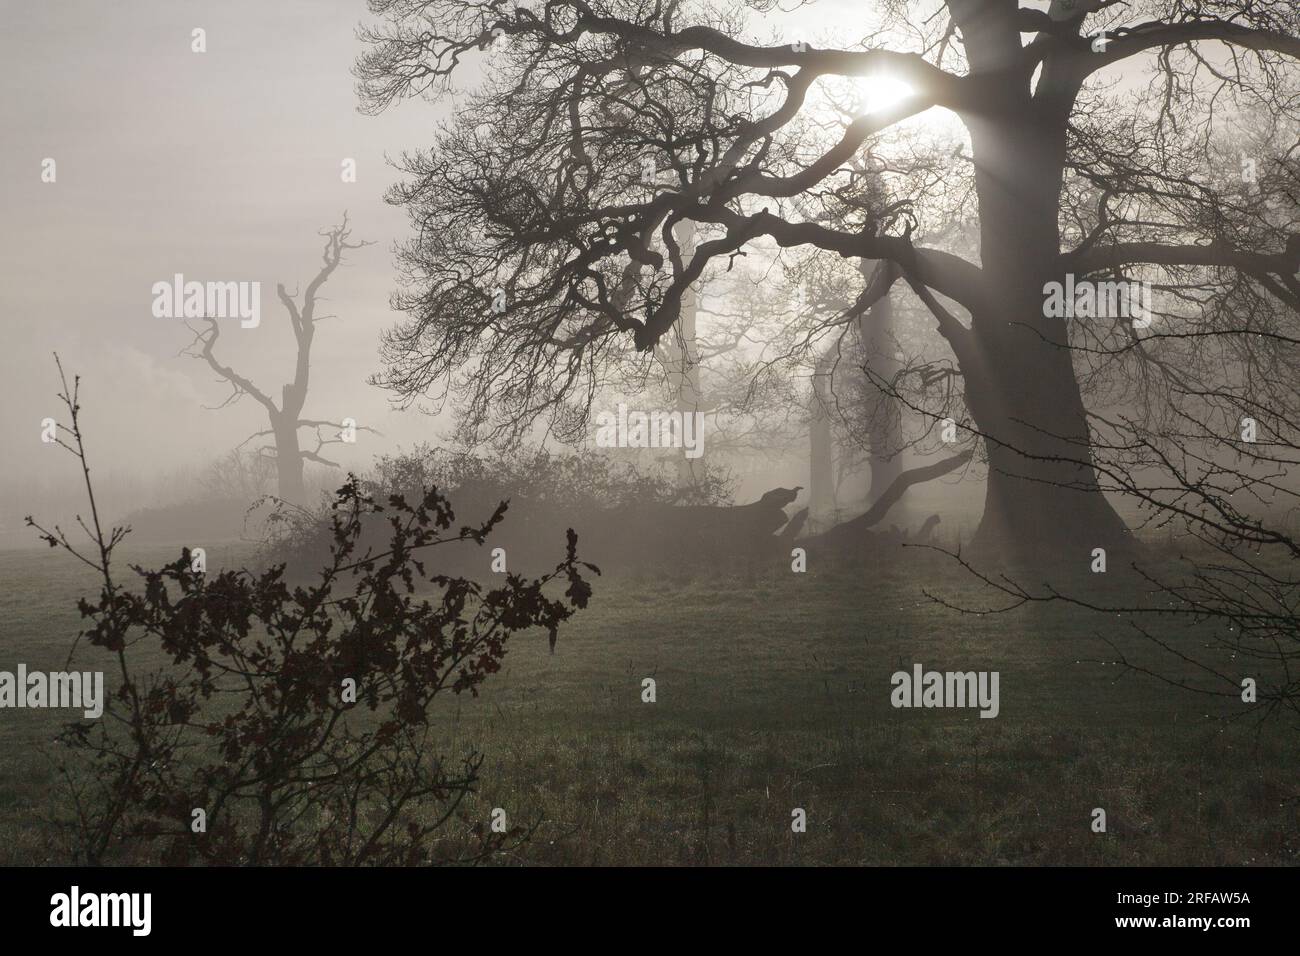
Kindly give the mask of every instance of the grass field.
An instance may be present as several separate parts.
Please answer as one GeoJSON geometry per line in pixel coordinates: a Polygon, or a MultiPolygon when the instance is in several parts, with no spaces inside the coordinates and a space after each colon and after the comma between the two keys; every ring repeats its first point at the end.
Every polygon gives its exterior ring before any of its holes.
{"type": "MultiPolygon", "coordinates": [[[[1147,653],[1120,622],[1044,605],[1006,615],[964,616],[924,598],[921,586],[976,605],[984,599],[957,567],[911,549],[889,569],[795,575],[783,570],[742,579],[721,574],[597,579],[594,603],[563,629],[553,656],[543,636],[520,636],[480,698],[453,699],[441,711],[448,755],[474,746],[486,754],[481,791],[466,809],[478,820],[502,806],[513,823],[538,824],[534,839],[499,862],[594,864],[1289,864],[1300,854],[1300,808],[1294,728],[1223,720],[1248,706],[1224,704],[1089,661],[1113,656],[1101,637],[1128,639],[1126,650],[1147,653]],[[929,670],[999,670],[1002,708],[997,719],[980,719],[975,710],[892,709],[889,677],[920,662],[929,670]],[[807,810],[807,832],[791,832],[791,809],[807,810]],[[1107,810],[1107,833],[1090,830],[1095,807],[1107,810]],[[656,680],[657,702],[641,702],[644,677],[656,680]]],[[[79,626],[76,597],[93,592],[94,577],[59,551],[0,551],[0,668],[60,669],[79,626]]],[[[42,751],[67,712],[0,710],[0,864],[64,863],[67,839],[50,823],[64,808],[65,792],[42,751]]],[[[135,548],[126,557],[154,565],[175,555],[175,548],[135,548]]],[[[239,558],[235,547],[209,551],[209,566],[239,558]]]]}

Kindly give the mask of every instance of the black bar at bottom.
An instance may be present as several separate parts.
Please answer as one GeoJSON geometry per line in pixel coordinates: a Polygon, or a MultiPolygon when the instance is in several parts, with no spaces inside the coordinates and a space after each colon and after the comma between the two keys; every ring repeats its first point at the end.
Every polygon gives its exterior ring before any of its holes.
{"type": "Polygon", "coordinates": [[[756,940],[802,923],[820,934],[839,926],[855,935],[900,932],[927,942],[950,938],[994,942],[1130,936],[1137,940],[1204,938],[1220,943],[1279,936],[1293,925],[1294,871],[1287,869],[1068,869],[1064,868],[736,869],[524,869],[520,868],[336,870],[300,869],[33,868],[0,870],[0,912],[7,940],[77,934],[81,943],[114,940],[128,944],[324,943],[377,945],[391,934],[439,934],[459,928],[488,942],[506,936],[588,935],[599,927],[627,940],[682,930],[756,940]]]}

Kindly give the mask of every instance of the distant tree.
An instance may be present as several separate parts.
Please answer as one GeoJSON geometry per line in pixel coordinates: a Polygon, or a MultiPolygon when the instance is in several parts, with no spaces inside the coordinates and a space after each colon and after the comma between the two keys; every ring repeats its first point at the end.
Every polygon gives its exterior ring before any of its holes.
{"type": "MultiPolygon", "coordinates": [[[[320,290],[342,261],[344,252],[371,244],[365,241],[349,242],[351,231],[346,212],[341,223],[322,232],[325,237],[321,268],[302,294],[301,304],[279,283],[276,292],[284,307],[295,339],[297,351],[292,380],[282,386],[279,403],[269,394],[217,358],[215,351],[221,332],[216,318],[209,318],[204,329],[194,329],[195,339],[185,353],[203,361],[232,387],[232,393],[220,407],[230,405],[245,395],[251,396],[265,408],[270,420],[270,428],[253,434],[246,442],[271,435],[273,443],[257,450],[274,458],[277,472],[277,493],[280,498],[295,505],[305,504],[304,462],[309,461],[336,467],[336,463],[321,456],[324,446],[342,441],[343,423],[302,417],[309,387],[311,352],[317,323],[326,317],[317,314],[320,290]],[[316,429],[315,448],[302,448],[299,431],[305,428],[316,429]],[[334,437],[322,437],[321,428],[338,429],[334,437]]],[[[374,431],[370,428],[354,426],[354,431],[374,431]]]]}
{"type": "Polygon", "coordinates": [[[429,549],[455,542],[484,542],[507,511],[503,502],[482,526],[451,531],[455,517],[447,498],[425,487],[415,503],[396,493],[381,503],[363,493],[352,476],[338,491],[330,515],[331,545],[314,584],[290,587],[282,563],[258,572],[195,570],[189,550],[159,570],[131,567],[142,587],[133,591],[118,575],[113,554],[130,529],[102,526],[80,424],[79,377],[70,386],[59,367],[70,423],[59,425],[58,442],[79,460],[89,506],[88,549],[73,543],[58,525],[48,529],[27,518],[43,539],[93,569],[101,582],[97,599],[78,602],[88,625],[78,639],[111,655],[113,681],[101,720],[71,724],[61,736],[74,760],[63,768],[74,798],[78,862],[94,864],[157,859],[170,863],[297,865],[417,864],[479,858],[528,834],[519,824],[502,833],[489,831],[486,818],[468,822],[438,850],[434,846],[478,782],[482,756],[473,752],[456,761],[439,756],[430,711],[439,695],[477,691],[500,666],[512,638],[531,629],[543,629],[554,647],[559,627],[592,595],[583,571],[599,572],[576,557],[576,535],[570,529],[565,556],[552,572],[531,580],[511,573],[494,589],[426,567],[429,549]],[[359,546],[363,525],[383,522],[392,535],[386,550],[359,546]]]}
{"type": "MultiPolygon", "coordinates": [[[[802,443],[803,429],[797,415],[797,385],[785,366],[774,375],[770,353],[781,341],[791,307],[789,289],[770,276],[739,263],[719,274],[707,273],[683,298],[683,320],[653,348],[654,357],[666,374],[661,385],[683,414],[693,411],[703,415],[708,424],[708,438],[700,459],[678,461],[678,474],[685,484],[704,480],[710,464],[758,459],[777,460],[802,443]]],[[[694,224],[683,224],[682,249],[694,248],[694,224]]]]}
{"type": "Polygon", "coordinates": [[[250,502],[267,494],[277,479],[275,460],[261,453],[240,448],[236,448],[210,463],[199,477],[199,484],[210,498],[232,498],[250,502]]]}
{"type": "MultiPolygon", "coordinates": [[[[901,364],[895,359],[894,296],[888,292],[863,313],[845,324],[844,334],[835,336],[818,357],[812,377],[809,407],[812,436],[810,447],[811,508],[819,514],[837,510],[838,489],[845,475],[853,470],[856,460],[865,457],[870,469],[869,502],[879,497],[902,471],[903,443],[900,405],[889,387],[901,364]]],[[[838,301],[837,315],[851,314],[851,301],[838,301]]],[[[878,264],[864,260],[859,265],[868,276],[878,264]]]]}

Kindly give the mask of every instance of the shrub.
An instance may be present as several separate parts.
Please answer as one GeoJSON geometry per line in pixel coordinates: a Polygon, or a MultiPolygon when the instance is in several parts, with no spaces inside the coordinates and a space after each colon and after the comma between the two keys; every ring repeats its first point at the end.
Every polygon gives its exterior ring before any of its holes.
{"type": "MultiPolygon", "coordinates": [[[[132,592],[119,580],[111,555],[130,529],[101,529],[79,424],[78,378],[71,391],[59,366],[71,426],[60,426],[60,443],[81,461],[91,516],[86,528],[94,550],[79,550],[57,525],[49,531],[27,518],[46,541],[95,568],[102,581],[98,600],[78,602],[89,624],[81,637],[112,655],[114,690],[100,721],[71,724],[61,737],[90,773],[64,768],[74,790],[79,860],[93,864],[158,855],[167,863],[268,864],[412,864],[430,861],[432,839],[475,788],[482,757],[472,753],[456,763],[434,756],[432,706],[440,694],[474,693],[499,666],[512,636],[540,627],[554,648],[558,629],[592,594],[582,570],[599,571],[576,558],[577,535],[570,529],[564,558],[551,572],[530,580],[512,573],[491,589],[426,568],[428,549],[459,541],[483,543],[507,512],[502,502],[481,525],[455,530],[452,506],[439,491],[424,489],[415,504],[399,493],[380,503],[351,475],[330,506],[328,558],[310,586],[290,586],[283,566],[206,574],[193,569],[189,552],[159,570],[132,567],[144,588],[132,592]],[[361,545],[362,525],[378,521],[388,526],[388,545],[381,550],[361,545]]],[[[479,823],[463,859],[476,859],[528,834],[522,828],[491,834],[479,823]]]]}
{"type": "MultiPolygon", "coordinates": [[[[556,454],[535,450],[479,455],[421,446],[410,453],[381,457],[360,484],[365,492],[380,499],[392,494],[413,495],[432,485],[453,498],[463,514],[486,517],[505,499],[510,503],[511,522],[494,536],[493,545],[505,548],[511,571],[539,572],[552,564],[548,543],[572,527],[582,535],[585,553],[603,567],[621,568],[647,559],[652,553],[643,522],[637,519],[645,510],[722,504],[729,499],[730,485],[718,471],[705,472],[703,480],[688,488],[679,488],[669,476],[597,453],[556,454]]],[[[275,533],[263,555],[265,561],[287,561],[294,566],[310,565],[326,554],[330,539],[327,513],[283,506],[272,516],[275,533]]],[[[473,541],[451,546],[443,556],[458,573],[481,577],[489,574],[490,560],[473,541]]],[[[377,544],[388,531],[371,521],[362,539],[377,544]]],[[[673,562],[683,561],[678,547],[673,562]]]]}

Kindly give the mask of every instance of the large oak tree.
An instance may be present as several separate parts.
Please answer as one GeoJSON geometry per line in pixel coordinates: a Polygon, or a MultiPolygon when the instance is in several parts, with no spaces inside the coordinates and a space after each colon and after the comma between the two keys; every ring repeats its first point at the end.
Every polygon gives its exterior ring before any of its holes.
{"type": "Polygon", "coordinates": [[[806,37],[757,38],[764,5],[627,0],[537,0],[529,6],[462,0],[369,0],[377,22],[362,32],[369,45],[357,66],[365,108],[377,110],[478,68],[480,50],[497,45],[484,78],[428,152],[405,157],[409,177],[391,198],[408,207],[417,229],[401,253],[409,282],[397,299],[410,318],[386,337],[383,381],[411,399],[450,388],[471,420],[518,431],[545,415],[579,428],[582,409],[631,349],[649,353],[677,323],[684,294],[706,269],[763,248],[881,261],[865,282],[848,318],[862,315],[891,288],[903,284],[927,306],[961,380],[970,433],[982,441],[989,466],[985,509],[976,542],[1003,552],[1038,556],[1080,544],[1124,549],[1129,531],[1097,485],[1087,393],[1093,370],[1081,370],[1072,335],[1118,337],[1139,346],[1125,353],[1158,363],[1158,329],[1122,322],[1079,328],[1044,309],[1044,286],[1063,277],[1148,280],[1172,294],[1163,316],[1177,323],[1226,321],[1246,295],[1270,316],[1300,307],[1300,231],[1242,192],[1236,170],[1215,169],[1210,127],[1220,98],[1251,97],[1276,118],[1295,115],[1300,16],[1292,0],[1054,0],[1049,10],[1023,8],[1014,0],[884,0],[863,4],[864,39],[831,50],[806,37]],[[889,131],[934,108],[958,117],[969,148],[938,179],[969,177],[977,247],[973,254],[928,242],[918,211],[941,185],[925,163],[896,178],[885,204],[863,203],[852,160],[889,131]],[[908,84],[910,95],[828,129],[817,91],[826,81],[884,75],[908,84]],[[695,247],[684,254],[673,228],[684,221],[696,225],[695,247]],[[1186,163],[1192,156],[1211,167],[1200,176],[1186,163]]]}

